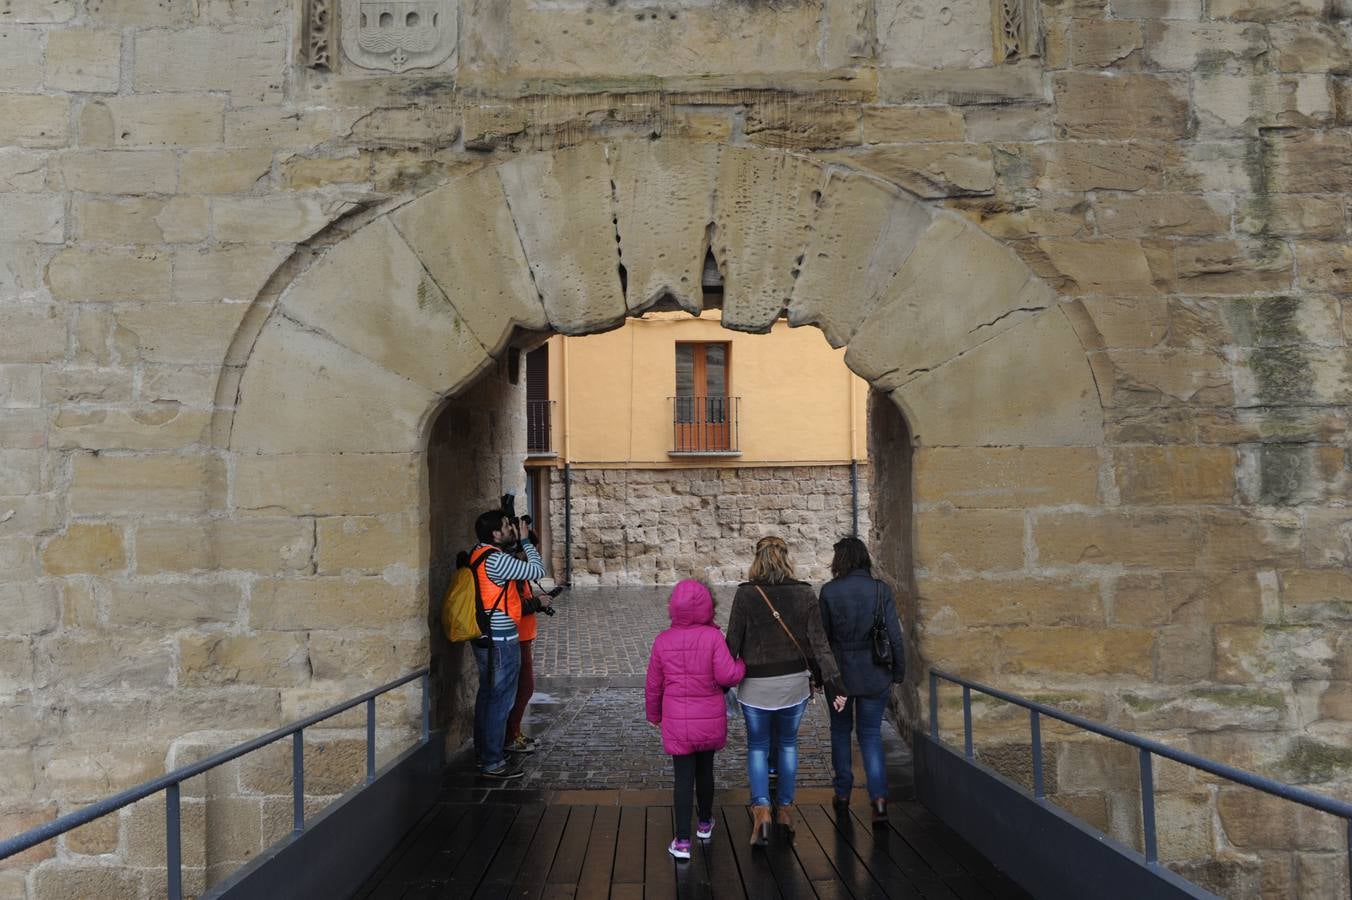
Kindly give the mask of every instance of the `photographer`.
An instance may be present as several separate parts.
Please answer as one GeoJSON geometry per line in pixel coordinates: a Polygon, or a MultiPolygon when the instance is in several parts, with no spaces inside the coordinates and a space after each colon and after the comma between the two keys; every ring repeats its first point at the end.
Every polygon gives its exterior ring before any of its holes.
{"type": "MultiPolygon", "coordinates": [[[[515,701],[507,720],[505,736],[505,749],[511,753],[532,754],[538,747],[538,741],[522,733],[521,725],[528,704],[534,693],[533,644],[538,631],[537,612],[551,616],[555,614],[550,601],[563,589],[557,587],[547,593],[529,581],[519,581],[518,588],[521,599],[520,614],[517,618],[521,662],[515,701]]],[[[530,527],[532,523],[530,516],[521,516],[518,531],[526,536],[514,551],[508,550],[521,561],[529,560],[524,548],[531,547],[533,553],[538,540],[530,527]]],[[[511,516],[514,512],[514,497],[509,494],[502,497],[504,510],[511,516]]]]}
{"type": "MultiPolygon", "coordinates": [[[[507,780],[522,776],[521,767],[507,764],[505,742],[507,724],[517,696],[522,659],[522,620],[528,612],[540,608],[534,597],[526,603],[522,590],[523,583],[542,578],[546,573],[539,554],[531,542],[521,540],[510,494],[503,498],[505,507],[485,512],[474,522],[478,545],[470,552],[469,565],[476,578],[483,636],[472,644],[480,677],[475,704],[474,744],[483,776],[507,780]],[[523,558],[512,555],[519,551],[523,558]]],[[[534,614],[530,615],[528,636],[534,638],[534,614]]]]}

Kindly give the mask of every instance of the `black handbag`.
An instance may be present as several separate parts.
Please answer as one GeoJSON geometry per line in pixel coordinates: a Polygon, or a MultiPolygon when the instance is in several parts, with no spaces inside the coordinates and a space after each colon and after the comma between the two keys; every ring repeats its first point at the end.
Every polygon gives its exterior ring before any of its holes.
{"type": "Polygon", "coordinates": [[[883,618],[882,587],[882,582],[876,582],[876,600],[873,624],[870,629],[869,636],[873,663],[878,666],[891,669],[893,661],[893,651],[888,630],[883,618]]]}

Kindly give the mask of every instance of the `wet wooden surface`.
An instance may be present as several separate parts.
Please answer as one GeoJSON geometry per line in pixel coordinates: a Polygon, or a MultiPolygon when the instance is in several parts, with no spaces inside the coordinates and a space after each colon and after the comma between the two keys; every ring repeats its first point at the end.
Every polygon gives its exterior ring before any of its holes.
{"type": "Polygon", "coordinates": [[[767,849],[749,846],[750,816],[741,792],[718,792],[713,840],[694,843],[690,861],[676,861],[666,851],[673,834],[670,792],[654,790],[582,791],[470,790],[450,789],[355,896],[364,900],[423,900],[427,898],[598,898],[658,900],[665,898],[936,898],[940,900],[986,900],[1027,896],[913,799],[893,799],[886,828],[874,828],[863,798],[844,815],[832,809],[829,789],[800,790],[796,833],[791,836],[777,828],[767,849]]]}

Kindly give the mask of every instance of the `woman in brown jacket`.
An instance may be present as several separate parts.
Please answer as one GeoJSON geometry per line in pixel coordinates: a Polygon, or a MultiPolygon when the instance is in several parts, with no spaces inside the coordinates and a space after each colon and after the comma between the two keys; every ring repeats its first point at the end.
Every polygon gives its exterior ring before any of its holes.
{"type": "Polygon", "coordinates": [[[814,670],[834,695],[843,693],[836,663],[825,636],[817,601],[811,586],[795,579],[786,544],[780,537],[766,536],[757,543],[748,581],[737,588],[729,618],[727,641],[731,654],[746,662],[746,676],[737,689],[746,724],[748,774],[753,812],[752,844],[763,845],[768,841],[770,826],[769,755],[772,733],[777,751],[776,822],[793,834],[792,806],[795,794],[798,728],[811,695],[814,670]]]}

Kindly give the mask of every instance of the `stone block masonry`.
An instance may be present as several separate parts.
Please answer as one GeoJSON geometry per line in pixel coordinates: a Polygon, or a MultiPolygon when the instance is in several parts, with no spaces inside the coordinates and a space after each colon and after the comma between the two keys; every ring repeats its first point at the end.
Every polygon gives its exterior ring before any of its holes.
{"type": "MultiPolygon", "coordinates": [[[[787,540],[799,579],[816,584],[828,580],[833,542],[852,531],[853,521],[849,465],[646,469],[572,469],[572,582],[576,586],[673,584],[683,578],[700,578],[715,584],[734,584],[746,579],[757,539],[774,534],[787,540]]],[[[563,470],[554,469],[551,476],[550,497],[553,571],[560,579],[565,569],[563,470]]],[[[859,534],[869,535],[868,466],[861,466],[859,481],[859,534]]]]}
{"type": "MultiPolygon", "coordinates": [[[[515,391],[472,397],[482,375],[545,334],[605,330],[667,295],[695,304],[706,245],[725,275],[724,323],[761,331],[779,315],[819,329],[912,426],[914,517],[898,515],[898,492],[869,517],[916,539],[907,622],[918,678],[930,662],[1274,776],[1345,793],[1352,782],[1352,651],[1346,571],[1352,563],[1352,264],[1352,70],[1346,1],[1118,0],[924,4],[913,0],[577,2],[427,0],[444,23],[422,69],[345,50],[341,31],[360,3],[306,0],[0,0],[0,831],[13,832],[182,763],[175,746],[223,747],[436,659],[461,709],[471,686],[463,657],[436,654],[435,579],[464,536],[434,530],[432,513],[496,497],[525,450],[480,438],[519,427],[515,391]],[[984,42],[1004,13],[1026,13],[1015,44],[984,42]],[[480,405],[436,435],[437,412],[457,400],[480,405]],[[455,446],[442,470],[428,464],[432,444],[455,446]],[[434,490],[443,475],[466,487],[460,500],[434,490]]],[[[844,472],[720,474],[709,466],[680,489],[641,471],[578,475],[576,580],[742,579],[755,536],[784,532],[808,580],[818,581],[849,512],[844,472]]],[[[1170,864],[1227,898],[1346,895],[1346,866],[1318,829],[1161,766],[1160,828],[1170,864]]],[[[3,898],[162,896],[161,841],[147,812],[57,841],[0,873],[3,898]]],[[[239,822],[242,841],[194,850],[193,887],[213,881],[286,823],[287,799],[242,775],[201,801],[203,820],[239,822]]],[[[1057,770],[1074,810],[1131,842],[1137,807],[1115,776],[1122,763],[1088,748],[1064,752],[1057,770]]],[[[1024,739],[1027,719],[980,708],[981,741],[1024,739]]],[[[413,709],[382,710],[394,747],[413,709]]]]}

